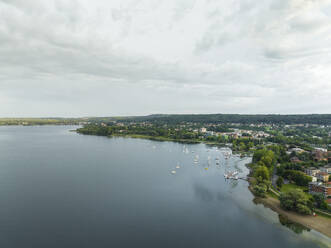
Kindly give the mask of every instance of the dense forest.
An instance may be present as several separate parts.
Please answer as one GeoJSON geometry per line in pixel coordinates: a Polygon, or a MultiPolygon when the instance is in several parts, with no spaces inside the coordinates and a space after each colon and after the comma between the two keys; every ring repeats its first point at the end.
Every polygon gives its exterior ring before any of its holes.
{"type": "Polygon", "coordinates": [[[211,124],[215,123],[222,124],[238,123],[243,125],[256,124],[278,124],[276,125],[306,124],[331,125],[331,114],[320,114],[298,115],[251,115],[229,114],[182,114],[170,115],[156,114],[158,115],[138,116],[114,117],[96,117],[74,118],[0,118],[0,125],[20,125],[24,124],[31,125],[60,124],[77,124],[83,122],[97,123],[104,122],[111,122],[115,121],[122,122],[148,122],[156,124],[162,124],[175,125],[187,122],[194,123],[202,125],[207,123],[211,124]]]}
{"type": "Polygon", "coordinates": [[[141,122],[145,121],[154,122],[160,122],[164,123],[175,124],[183,122],[202,123],[229,123],[252,124],[257,124],[261,123],[270,124],[305,124],[307,123],[312,124],[327,125],[331,125],[331,114],[320,114],[298,115],[251,115],[229,114],[199,114],[195,115],[153,115],[134,117],[127,117],[120,120],[123,121],[132,121],[141,122]]]}

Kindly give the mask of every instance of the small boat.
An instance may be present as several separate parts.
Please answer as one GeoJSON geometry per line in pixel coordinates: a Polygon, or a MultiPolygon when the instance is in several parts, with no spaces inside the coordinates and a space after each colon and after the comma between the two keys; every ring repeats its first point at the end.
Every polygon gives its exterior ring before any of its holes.
{"type": "Polygon", "coordinates": [[[177,164],[176,169],[179,169],[181,167],[178,165],[177,164]]]}
{"type": "Polygon", "coordinates": [[[173,170],[172,169],[171,174],[175,175],[173,174],[176,174],[176,172],[177,171],[173,170]]]}
{"type": "Polygon", "coordinates": [[[206,167],[205,170],[208,170],[208,167],[206,167]]]}

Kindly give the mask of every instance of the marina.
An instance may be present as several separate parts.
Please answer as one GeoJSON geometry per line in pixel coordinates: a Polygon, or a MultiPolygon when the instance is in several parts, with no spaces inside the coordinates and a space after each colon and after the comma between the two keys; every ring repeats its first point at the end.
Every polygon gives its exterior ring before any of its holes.
{"type": "MultiPolygon", "coordinates": [[[[193,158],[193,165],[197,165],[200,161],[202,167],[203,167],[204,171],[208,171],[210,168],[214,167],[217,169],[221,169],[223,164],[225,171],[223,177],[227,180],[235,180],[235,181],[240,179],[244,180],[248,180],[245,176],[241,176],[239,175],[240,171],[236,169],[234,170],[229,170],[228,168],[228,164],[231,159],[231,157],[238,159],[243,159],[243,156],[233,155],[231,150],[227,148],[220,148],[216,147],[213,149],[208,149],[204,152],[208,153],[208,155],[205,162],[201,161],[199,154],[195,154],[193,158]],[[215,161],[214,163],[211,161],[215,161]]],[[[190,154],[188,147],[187,148],[185,144],[183,147],[183,153],[187,155],[196,153],[192,150],[190,154]]],[[[175,168],[176,169],[180,169],[180,162],[178,162],[175,168]]],[[[178,172],[175,170],[171,170],[171,174],[174,175],[178,172]]]]}

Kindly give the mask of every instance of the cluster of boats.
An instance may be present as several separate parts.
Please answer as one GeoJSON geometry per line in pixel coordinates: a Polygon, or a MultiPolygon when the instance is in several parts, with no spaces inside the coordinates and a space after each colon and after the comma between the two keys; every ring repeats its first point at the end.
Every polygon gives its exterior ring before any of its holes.
{"type": "Polygon", "coordinates": [[[232,171],[231,173],[231,171],[224,173],[224,177],[227,179],[239,180],[237,179],[239,179],[238,175],[238,171],[234,170],[236,171],[232,171]]]}
{"type": "MultiPolygon", "coordinates": [[[[226,163],[227,160],[231,157],[232,153],[232,151],[228,149],[217,148],[215,149],[219,151],[222,153],[226,163]]],[[[238,172],[227,172],[227,173],[223,175],[228,179],[238,179],[238,175],[237,177],[238,172]]],[[[195,152],[194,150],[190,151],[184,144],[182,152],[186,154],[192,153],[193,155],[195,152]]],[[[211,156],[208,156],[207,159],[207,164],[204,169],[207,170],[208,170],[212,163],[211,158],[211,156]]],[[[218,168],[219,168],[221,163],[220,158],[219,156],[215,157],[215,163],[218,168]]],[[[198,164],[200,159],[198,154],[197,153],[194,157],[193,162],[194,164],[198,164]]],[[[179,169],[180,167],[178,163],[176,167],[176,168],[170,171],[170,172],[172,175],[176,174],[176,169],[179,169]]],[[[207,152],[211,151],[212,150],[208,149],[207,152]]]]}

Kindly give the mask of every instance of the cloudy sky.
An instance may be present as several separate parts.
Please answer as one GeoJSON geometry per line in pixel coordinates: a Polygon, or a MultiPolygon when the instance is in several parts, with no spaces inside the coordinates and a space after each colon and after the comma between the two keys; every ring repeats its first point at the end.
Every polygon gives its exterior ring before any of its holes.
{"type": "Polygon", "coordinates": [[[331,0],[170,0],[164,1],[156,0],[0,0],[0,117],[21,116],[94,116],[139,115],[156,113],[331,113],[331,0]]]}

